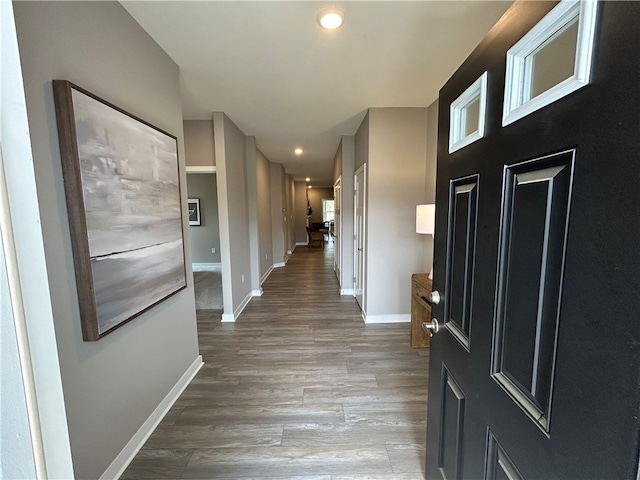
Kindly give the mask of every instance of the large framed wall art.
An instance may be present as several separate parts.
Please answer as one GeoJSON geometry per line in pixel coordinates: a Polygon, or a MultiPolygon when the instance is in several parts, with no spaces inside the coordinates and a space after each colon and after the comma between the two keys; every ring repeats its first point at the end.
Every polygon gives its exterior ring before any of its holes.
{"type": "Polygon", "coordinates": [[[83,335],[85,341],[95,341],[187,286],[186,281],[177,144],[175,137],[67,81],[54,79],[53,84],[60,148],[83,335]]]}

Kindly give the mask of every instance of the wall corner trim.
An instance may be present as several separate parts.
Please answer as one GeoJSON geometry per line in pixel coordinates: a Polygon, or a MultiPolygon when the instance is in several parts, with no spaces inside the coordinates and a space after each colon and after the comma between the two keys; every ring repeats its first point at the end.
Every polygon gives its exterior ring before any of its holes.
{"type": "Polygon", "coordinates": [[[125,446],[101,476],[99,480],[108,480],[120,477],[127,467],[167,413],[204,364],[200,354],[184,373],[125,446]]]}
{"type": "Polygon", "coordinates": [[[371,324],[394,323],[410,323],[411,319],[411,314],[393,314],[371,315],[363,315],[365,324],[371,324]]]}

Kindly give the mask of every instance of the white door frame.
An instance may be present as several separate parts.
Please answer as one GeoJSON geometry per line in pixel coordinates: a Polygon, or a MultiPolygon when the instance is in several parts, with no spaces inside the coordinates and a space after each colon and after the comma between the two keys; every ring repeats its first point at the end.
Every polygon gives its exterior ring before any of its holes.
{"type": "Polygon", "coordinates": [[[366,241],[366,164],[364,164],[354,172],[354,242],[353,246],[354,260],[354,283],[353,287],[354,295],[364,315],[366,315],[366,253],[365,249],[366,241]],[[361,212],[359,216],[359,205],[361,205],[361,212]],[[361,181],[358,180],[361,176],[361,181]]]}
{"type": "MultiPolygon", "coordinates": [[[[34,468],[37,478],[73,478],[73,468],[65,407],[46,264],[25,98],[12,3],[0,0],[0,56],[3,75],[0,87],[0,227],[6,271],[5,286],[9,297],[5,308],[11,311],[15,328],[16,355],[9,358],[9,365],[19,365],[24,391],[15,395],[26,408],[29,427],[21,432],[15,432],[30,439],[31,452],[20,452],[20,458],[11,458],[18,468],[34,468]]],[[[0,402],[3,415],[11,416],[17,405],[0,402]]]]}
{"type": "Polygon", "coordinates": [[[333,233],[334,251],[334,270],[338,279],[340,289],[343,283],[341,278],[342,266],[342,252],[340,240],[340,234],[342,227],[341,223],[342,219],[341,208],[342,210],[341,183],[341,176],[339,176],[334,185],[334,229],[333,233]]]}

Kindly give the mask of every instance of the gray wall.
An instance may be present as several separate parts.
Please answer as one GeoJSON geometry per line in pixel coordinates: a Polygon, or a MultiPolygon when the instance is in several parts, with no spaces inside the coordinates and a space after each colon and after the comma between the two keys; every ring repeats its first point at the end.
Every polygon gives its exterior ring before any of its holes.
{"type": "Polygon", "coordinates": [[[257,156],[256,139],[252,136],[247,136],[245,140],[246,148],[245,154],[246,170],[246,181],[248,200],[249,245],[250,267],[251,271],[250,278],[250,287],[253,295],[261,294],[260,279],[260,263],[259,228],[257,202],[257,156]]]}
{"type": "Polygon", "coordinates": [[[214,142],[213,135],[213,126],[211,120],[185,120],[183,123],[186,160],[186,164],[190,166],[215,166],[214,142]]]}
{"type": "Polygon", "coordinates": [[[340,280],[341,289],[351,293],[353,288],[353,253],[354,245],[353,241],[354,227],[354,181],[355,149],[355,140],[354,136],[348,136],[343,136],[334,160],[334,181],[341,177],[341,198],[342,202],[340,214],[340,226],[338,242],[341,251],[340,280]]]}
{"type": "Polygon", "coordinates": [[[187,174],[187,179],[188,197],[200,198],[201,218],[201,226],[189,226],[191,240],[192,258],[193,263],[221,263],[220,250],[220,242],[217,189],[216,180],[216,174],[187,174]],[[216,249],[216,254],[211,252],[212,247],[216,249]]]}
{"type": "MultiPolygon", "coordinates": [[[[198,356],[193,285],[188,279],[188,287],[97,342],[83,342],[82,337],[63,183],[51,83],[51,79],[67,79],[178,137],[179,157],[184,162],[181,98],[178,67],[117,2],[75,2],[15,2],[14,6],[23,73],[50,288],[75,474],[77,478],[98,478],[105,470],[198,356]]],[[[186,209],[187,189],[183,163],[181,169],[181,190],[186,209]]],[[[184,222],[186,258],[191,259],[186,214],[184,222]]]]}
{"type": "Polygon", "coordinates": [[[285,249],[284,216],[285,202],[284,169],[280,163],[271,163],[270,168],[271,196],[271,213],[273,264],[275,265],[284,263],[286,251],[285,249]]]}
{"type": "Polygon", "coordinates": [[[295,183],[292,177],[288,173],[285,177],[286,201],[286,223],[285,227],[287,255],[293,251],[295,247],[295,183]]]}
{"type": "Polygon", "coordinates": [[[271,217],[271,196],[270,163],[264,155],[258,150],[257,155],[256,167],[257,177],[257,207],[258,213],[259,235],[260,267],[260,279],[264,278],[274,264],[273,255],[272,228],[271,217]]]}
{"type": "Polygon", "coordinates": [[[294,229],[294,236],[296,244],[307,244],[306,222],[307,218],[306,214],[307,210],[306,183],[297,180],[294,184],[294,216],[295,220],[294,229]]]}
{"type": "Polygon", "coordinates": [[[251,265],[249,239],[248,196],[246,185],[247,176],[245,158],[246,138],[242,131],[222,112],[214,112],[213,116],[219,211],[224,313],[223,320],[231,320],[230,316],[238,309],[251,292],[251,265]]]}
{"type": "Polygon", "coordinates": [[[368,111],[355,135],[354,142],[355,140],[355,158],[354,171],[361,167],[363,164],[367,163],[369,156],[369,123],[370,111],[368,111]]]}
{"type": "Polygon", "coordinates": [[[367,227],[366,308],[367,316],[376,315],[410,314],[410,290],[411,274],[422,266],[422,237],[415,233],[415,206],[424,199],[426,160],[427,108],[372,108],[369,117],[369,155],[367,169],[367,227]]]}
{"type": "MultiPolygon", "coordinates": [[[[429,204],[435,203],[436,174],[437,160],[437,142],[438,120],[438,99],[428,107],[427,132],[427,153],[424,203],[429,204]]],[[[434,249],[433,236],[429,235],[421,235],[424,237],[423,242],[423,251],[422,272],[430,272],[432,267],[434,249]]]]}

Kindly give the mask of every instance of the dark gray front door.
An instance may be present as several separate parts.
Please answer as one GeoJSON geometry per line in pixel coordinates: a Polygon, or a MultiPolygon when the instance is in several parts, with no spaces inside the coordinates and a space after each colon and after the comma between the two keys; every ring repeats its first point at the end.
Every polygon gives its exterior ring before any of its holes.
{"type": "Polygon", "coordinates": [[[637,479],[640,402],[640,53],[640,2],[605,2],[598,5],[590,84],[510,124],[502,126],[507,51],[555,6],[549,2],[517,2],[440,91],[434,288],[443,294],[442,302],[433,306],[432,315],[448,327],[431,338],[431,349],[427,441],[427,478],[539,479],[637,479]],[[488,79],[485,137],[449,154],[450,106],[486,70],[488,79]]]}

